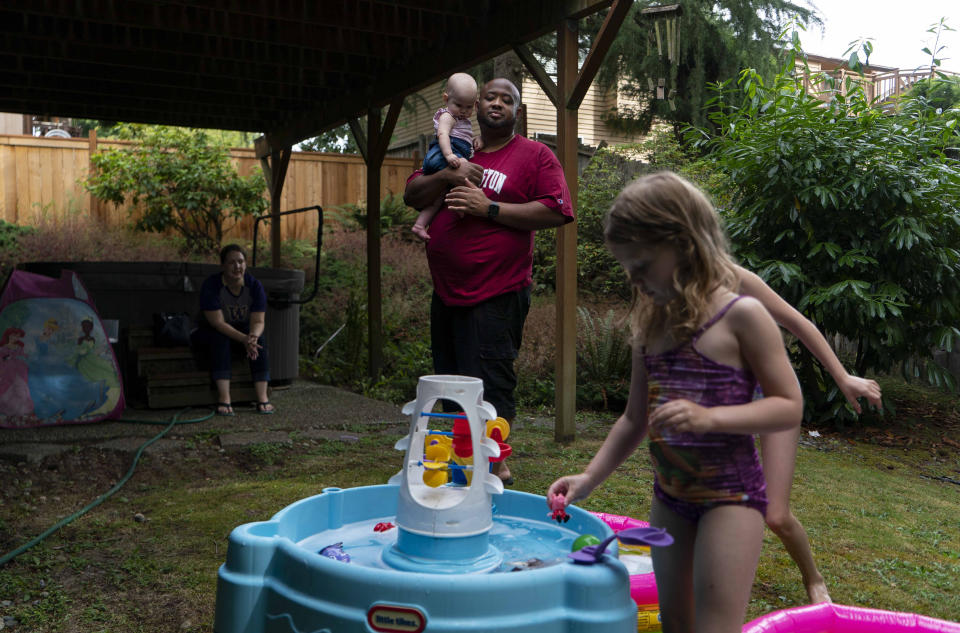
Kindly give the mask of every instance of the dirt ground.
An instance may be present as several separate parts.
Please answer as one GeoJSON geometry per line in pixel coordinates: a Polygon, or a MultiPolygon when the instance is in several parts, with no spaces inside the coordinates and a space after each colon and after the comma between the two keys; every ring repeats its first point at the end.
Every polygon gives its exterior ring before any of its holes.
{"type": "MultiPolygon", "coordinates": [[[[136,481],[149,487],[186,478],[222,478],[244,473],[261,466],[249,460],[242,447],[293,436],[284,452],[289,459],[309,450],[309,444],[298,440],[339,439],[350,443],[360,433],[369,431],[348,420],[294,424],[277,420],[267,428],[261,426],[263,416],[242,413],[235,419],[212,418],[205,428],[176,428],[166,436],[158,449],[147,450],[148,459],[141,461],[136,470],[136,481]],[[224,429],[224,424],[236,426],[224,429]]],[[[145,427],[139,437],[127,437],[127,441],[100,438],[94,441],[74,441],[69,449],[45,457],[35,462],[0,460],[0,478],[7,482],[24,478],[31,482],[27,495],[36,505],[79,493],[89,497],[92,491],[105,491],[118,482],[131,466],[135,448],[149,437],[161,431],[163,426],[145,427]]],[[[898,421],[849,426],[841,430],[822,431],[823,435],[835,441],[895,448],[922,448],[903,464],[919,474],[960,485],[960,470],[956,466],[956,457],[960,450],[960,412],[945,417],[938,407],[914,404],[898,407],[898,421]]],[[[398,413],[390,419],[378,419],[377,430],[399,430],[407,421],[398,413]]],[[[16,496],[15,488],[5,485],[0,491],[0,498],[8,500],[16,496]]],[[[386,413],[392,405],[378,402],[374,407],[386,413]]],[[[814,442],[805,433],[800,442],[814,442]]],[[[816,442],[822,449],[830,444],[816,442]]]]}

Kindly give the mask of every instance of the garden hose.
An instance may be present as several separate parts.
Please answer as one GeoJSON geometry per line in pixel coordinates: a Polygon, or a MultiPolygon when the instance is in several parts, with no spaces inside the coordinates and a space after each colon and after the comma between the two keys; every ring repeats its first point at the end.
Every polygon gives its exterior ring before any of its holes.
{"type": "Polygon", "coordinates": [[[179,416],[190,408],[179,411],[173,417],[169,423],[162,421],[127,419],[120,419],[119,422],[142,424],[168,424],[161,432],[141,445],[136,452],[132,463],[126,474],[108,491],[86,506],[58,522],[30,541],[0,557],[0,568],[21,554],[35,546],[60,529],[99,505],[122,488],[131,477],[144,450],[162,437],[177,425],[197,423],[210,419],[215,413],[212,412],[203,417],[184,420],[179,420],[179,416]]]}

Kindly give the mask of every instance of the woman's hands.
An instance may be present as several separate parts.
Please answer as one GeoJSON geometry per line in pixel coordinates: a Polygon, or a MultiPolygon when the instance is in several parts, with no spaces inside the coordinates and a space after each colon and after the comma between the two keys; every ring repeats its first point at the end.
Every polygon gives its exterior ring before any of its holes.
{"type": "Polygon", "coordinates": [[[250,360],[256,360],[258,357],[259,351],[262,347],[258,342],[258,335],[254,334],[247,334],[244,344],[247,356],[250,360]]]}

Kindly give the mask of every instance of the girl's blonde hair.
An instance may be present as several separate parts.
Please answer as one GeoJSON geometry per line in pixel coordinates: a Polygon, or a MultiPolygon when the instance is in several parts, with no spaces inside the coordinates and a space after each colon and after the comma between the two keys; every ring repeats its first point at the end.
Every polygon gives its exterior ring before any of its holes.
{"type": "Polygon", "coordinates": [[[678,263],[673,276],[673,288],[677,296],[664,305],[657,305],[634,287],[630,315],[631,327],[635,343],[647,344],[652,336],[671,335],[678,344],[689,340],[700,324],[708,317],[709,297],[717,289],[736,291],[739,285],[735,265],[729,254],[727,242],[715,209],[700,189],[682,177],[667,171],[644,176],[627,185],[616,198],[605,218],[604,234],[607,244],[641,244],[646,246],[669,245],[677,249],[678,263]]]}

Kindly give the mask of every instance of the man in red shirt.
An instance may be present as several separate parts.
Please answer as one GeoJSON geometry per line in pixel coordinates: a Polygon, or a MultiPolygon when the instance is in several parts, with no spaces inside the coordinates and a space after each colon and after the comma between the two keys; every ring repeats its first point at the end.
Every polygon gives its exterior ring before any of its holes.
{"type": "MultiPolygon", "coordinates": [[[[560,226],[574,220],[569,191],[560,165],[549,147],[514,134],[519,97],[516,87],[507,79],[493,79],[479,91],[476,110],[483,146],[469,162],[463,161],[458,169],[449,168],[424,176],[419,169],[408,179],[403,199],[407,204],[420,210],[448,190],[445,202],[431,224],[426,250],[434,288],[431,309],[431,342],[435,372],[480,377],[484,383],[484,396],[506,420],[512,421],[516,414],[514,395],[517,380],[513,365],[521,342],[523,325],[530,305],[534,235],[535,230],[560,226]]],[[[498,474],[505,482],[512,483],[509,469],[503,464],[498,474]]]]}

